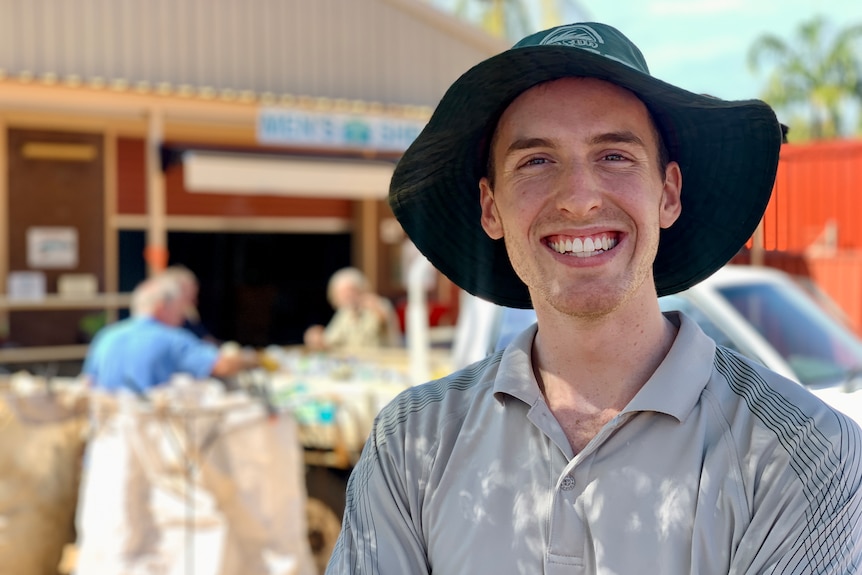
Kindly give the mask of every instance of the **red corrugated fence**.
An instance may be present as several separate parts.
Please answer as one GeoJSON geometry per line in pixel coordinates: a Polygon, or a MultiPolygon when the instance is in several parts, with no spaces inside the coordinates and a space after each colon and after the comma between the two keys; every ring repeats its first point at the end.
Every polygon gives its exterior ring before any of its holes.
{"type": "Polygon", "coordinates": [[[852,327],[862,336],[862,220],[862,140],[835,140],[800,145],[786,144],[782,148],[775,188],[763,221],[763,246],[768,251],[777,250],[791,257],[765,257],[765,263],[795,273],[804,268],[814,280],[842,309],[852,327]]]}

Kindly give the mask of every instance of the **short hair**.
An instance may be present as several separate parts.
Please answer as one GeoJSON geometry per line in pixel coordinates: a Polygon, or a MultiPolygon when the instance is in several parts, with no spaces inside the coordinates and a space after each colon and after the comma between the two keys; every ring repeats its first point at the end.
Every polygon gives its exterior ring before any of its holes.
{"type": "Polygon", "coordinates": [[[131,301],[131,315],[136,316],[152,316],[160,305],[168,304],[182,297],[182,288],[177,278],[167,275],[158,275],[140,282],[132,292],[131,301]]]}
{"type": "Polygon", "coordinates": [[[327,297],[330,303],[332,303],[334,294],[339,285],[352,285],[364,292],[368,290],[368,281],[364,274],[358,269],[354,267],[345,267],[335,272],[329,279],[327,287],[327,297]]]}
{"type": "Polygon", "coordinates": [[[197,277],[194,272],[187,267],[181,264],[175,264],[164,269],[159,275],[176,278],[175,279],[182,284],[197,286],[199,282],[197,277]]]}

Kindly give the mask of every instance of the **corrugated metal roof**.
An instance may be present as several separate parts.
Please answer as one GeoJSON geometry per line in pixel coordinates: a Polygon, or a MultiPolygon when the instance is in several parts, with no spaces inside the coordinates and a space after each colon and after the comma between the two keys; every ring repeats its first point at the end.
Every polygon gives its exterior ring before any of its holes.
{"type": "Polygon", "coordinates": [[[419,0],[0,0],[0,69],[7,75],[86,83],[103,83],[141,89],[194,88],[194,92],[217,94],[290,94],[433,107],[452,81],[477,62],[505,48],[505,44],[419,0]]]}

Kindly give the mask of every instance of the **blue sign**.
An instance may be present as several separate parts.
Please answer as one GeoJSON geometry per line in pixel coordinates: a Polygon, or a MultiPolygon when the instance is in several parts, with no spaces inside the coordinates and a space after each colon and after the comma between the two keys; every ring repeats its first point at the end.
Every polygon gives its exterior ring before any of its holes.
{"type": "Polygon", "coordinates": [[[425,120],[404,119],[341,113],[328,113],[276,108],[263,108],[259,112],[257,126],[257,140],[261,144],[304,145],[319,147],[355,148],[389,151],[404,152],[425,126],[425,120]]]}

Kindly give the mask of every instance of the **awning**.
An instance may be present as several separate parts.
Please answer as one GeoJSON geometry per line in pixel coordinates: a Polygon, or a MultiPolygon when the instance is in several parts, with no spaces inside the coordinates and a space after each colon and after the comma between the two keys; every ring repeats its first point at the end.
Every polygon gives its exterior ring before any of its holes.
{"type": "Polygon", "coordinates": [[[209,193],[296,196],[320,198],[360,199],[386,199],[394,166],[391,162],[290,157],[269,155],[203,151],[187,151],[183,155],[185,189],[190,192],[209,193]]]}

